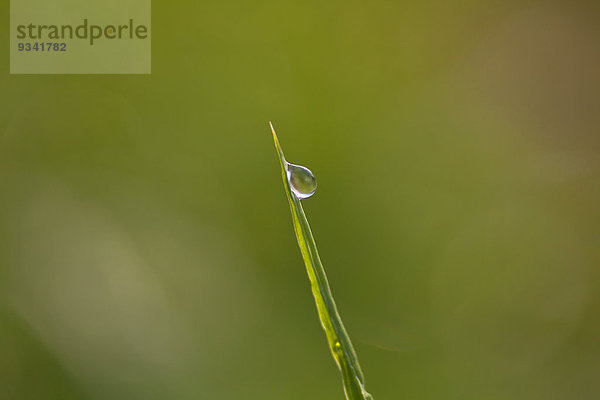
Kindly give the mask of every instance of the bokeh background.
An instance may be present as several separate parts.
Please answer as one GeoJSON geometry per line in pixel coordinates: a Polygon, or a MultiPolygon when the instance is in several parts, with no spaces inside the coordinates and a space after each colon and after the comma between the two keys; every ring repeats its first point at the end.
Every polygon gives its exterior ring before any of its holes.
{"type": "Polygon", "coordinates": [[[273,120],[289,160],[311,167],[320,183],[316,195],[304,202],[339,308],[357,349],[370,391],[379,399],[599,399],[600,391],[600,3],[593,1],[305,1],[157,2],[153,4],[153,73],[149,76],[9,76],[8,71],[8,1],[0,5],[2,61],[0,65],[0,399],[150,399],[343,399],[342,386],[320,327],[292,227],[277,160],[267,122],[273,120]]]}

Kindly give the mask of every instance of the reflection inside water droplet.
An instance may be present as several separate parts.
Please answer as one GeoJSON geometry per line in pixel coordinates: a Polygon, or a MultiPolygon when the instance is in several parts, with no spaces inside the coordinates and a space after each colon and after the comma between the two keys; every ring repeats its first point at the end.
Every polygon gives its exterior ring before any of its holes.
{"type": "Polygon", "coordinates": [[[300,199],[308,198],[315,193],[317,186],[316,179],[311,171],[307,168],[303,166],[288,163],[286,164],[287,176],[291,190],[300,199]]]}

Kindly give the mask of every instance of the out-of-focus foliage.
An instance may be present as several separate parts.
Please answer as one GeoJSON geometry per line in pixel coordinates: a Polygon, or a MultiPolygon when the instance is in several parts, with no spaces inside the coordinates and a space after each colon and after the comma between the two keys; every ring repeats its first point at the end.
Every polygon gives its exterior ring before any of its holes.
{"type": "MultiPolygon", "coordinates": [[[[328,354],[290,224],[267,121],[285,130],[287,157],[311,167],[319,182],[319,191],[304,203],[341,312],[375,399],[597,399],[600,395],[600,272],[600,44],[599,5],[591,1],[482,1],[446,2],[335,1],[253,2],[155,2],[153,9],[153,73],[149,76],[9,76],[6,50],[0,72],[0,399],[134,399],[342,399],[337,371],[328,354]]],[[[0,17],[8,21],[8,2],[2,3],[0,17]]],[[[0,47],[8,47],[8,31],[4,28],[0,47]]]]}

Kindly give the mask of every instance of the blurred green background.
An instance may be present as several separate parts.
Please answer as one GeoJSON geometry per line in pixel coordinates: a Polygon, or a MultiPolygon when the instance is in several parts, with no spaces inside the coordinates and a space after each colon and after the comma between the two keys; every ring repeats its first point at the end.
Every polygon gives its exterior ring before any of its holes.
{"type": "Polygon", "coordinates": [[[364,369],[368,389],[376,399],[596,399],[600,397],[600,6],[593,1],[303,1],[283,2],[157,2],[153,4],[153,71],[151,76],[9,76],[8,71],[8,2],[1,4],[3,60],[0,66],[0,399],[343,399],[342,386],[319,323],[294,234],[267,121],[273,121],[289,161],[309,166],[320,181],[316,195],[304,202],[337,302],[364,369]]]}

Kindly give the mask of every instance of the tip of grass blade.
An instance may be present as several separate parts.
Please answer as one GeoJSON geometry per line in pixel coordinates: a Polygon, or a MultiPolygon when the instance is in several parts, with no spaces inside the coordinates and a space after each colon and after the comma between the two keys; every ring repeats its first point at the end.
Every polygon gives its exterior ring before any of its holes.
{"type": "Polygon", "coordinates": [[[273,136],[273,138],[275,142],[276,147],[279,148],[279,145],[277,135],[273,125],[271,121],[269,121],[269,125],[273,136]]]}
{"type": "Polygon", "coordinates": [[[277,145],[278,143],[276,142],[278,142],[276,133],[273,125],[271,121],[269,121],[269,125],[274,139],[276,143],[277,145]]]}
{"type": "Polygon", "coordinates": [[[282,163],[282,165],[284,165],[286,161],[283,152],[279,143],[277,135],[275,130],[271,121],[269,121],[269,126],[270,126],[273,137],[274,142],[282,163]]]}

